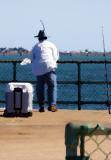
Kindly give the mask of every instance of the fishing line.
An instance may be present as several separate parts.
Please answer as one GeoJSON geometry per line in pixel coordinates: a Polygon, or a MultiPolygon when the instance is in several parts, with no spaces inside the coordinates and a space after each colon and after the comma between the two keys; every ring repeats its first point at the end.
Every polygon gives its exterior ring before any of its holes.
{"type": "Polygon", "coordinates": [[[110,109],[110,104],[111,106],[110,101],[110,93],[109,95],[110,88],[108,82],[108,76],[107,63],[106,52],[105,45],[104,34],[103,29],[103,25],[102,28],[102,35],[103,45],[103,49],[104,53],[103,51],[104,54],[103,55],[105,59],[105,72],[106,86],[107,90],[106,91],[107,98],[106,105],[107,105],[109,114],[111,114],[110,109]]]}

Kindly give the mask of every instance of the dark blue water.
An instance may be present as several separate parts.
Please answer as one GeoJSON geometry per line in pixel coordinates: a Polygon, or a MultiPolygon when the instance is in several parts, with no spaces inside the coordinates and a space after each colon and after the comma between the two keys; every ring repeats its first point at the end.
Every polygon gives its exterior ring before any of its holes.
{"type": "MultiPolygon", "coordinates": [[[[81,88],[81,100],[84,101],[103,101],[107,100],[107,94],[106,96],[107,90],[106,92],[107,88],[105,84],[83,84],[81,88]]],[[[81,80],[84,81],[104,81],[106,80],[105,73],[105,65],[103,64],[82,64],[81,67],[81,80]]],[[[75,64],[58,64],[57,75],[57,80],[60,81],[77,81],[77,65],[75,64]]],[[[77,101],[78,97],[77,90],[77,85],[73,84],[58,84],[58,101],[77,101]]],[[[31,64],[26,65],[22,66],[18,63],[17,66],[17,80],[20,81],[35,81],[36,79],[32,72],[31,68],[31,64]]],[[[13,79],[13,65],[10,63],[0,63],[0,80],[6,81],[12,81],[13,79]]],[[[82,55],[61,55],[59,60],[81,60],[85,61],[94,60],[104,60],[105,58],[104,56],[100,55],[88,55],[90,56],[82,55]]],[[[19,54],[17,55],[9,55],[5,56],[1,55],[0,59],[5,60],[22,60],[27,57],[31,59],[31,55],[24,55],[20,56],[19,54]]],[[[96,110],[102,109],[106,109],[108,108],[104,105],[82,105],[83,110],[84,109],[98,109],[96,110]]],[[[0,100],[5,100],[5,90],[6,84],[1,83],[0,86],[0,100]]],[[[67,105],[61,105],[59,104],[58,108],[65,109],[77,109],[78,106],[74,104],[72,106],[71,104],[67,105]]],[[[107,66],[108,80],[111,81],[111,64],[107,64],[107,66]]],[[[36,100],[36,98],[35,85],[33,85],[34,90],[33,95],[34,93],[34,100],[36,100]]],[[[111,60],[111,55],[106,56],[107,60],[111,60]]],[[[1,107],[5,106],[1,102],[0,107],[1,107]]],[[[39,107],[36,103],[35,108],[39,107]]],[[[110,88],[111,90],[111,85],[110,88]]]]}

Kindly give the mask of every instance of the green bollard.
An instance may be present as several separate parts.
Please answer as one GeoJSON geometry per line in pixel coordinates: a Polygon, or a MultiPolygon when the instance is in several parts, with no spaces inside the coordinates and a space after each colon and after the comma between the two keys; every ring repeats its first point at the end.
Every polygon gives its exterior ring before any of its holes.
{"type": "Polygon", "coordinates": [[[87,131],[87,127],[83,126],[81,126],[80,129],[80,134],[81,132],[80,137],[80,142],[81,140],[80,149],[80,156],[75,156],[73,160],[89,160],[89,156],[85,156],[85,134],[87,131]]]}
{"type": "Polygon", "coordinates": [[[83,125],[81,127],[80,125],[80,129],[78,126],[75,126],[74,130],[70,130],[74,127],[70,125],[72,124],[69,124],[66,126],[70,128],[67,128],[66,133],[67,133],[66,136],[67,134],[66,139],[66,158],[64,159],[69,160],[89,160],[90,157],[85,155],[85,136],[88,132],[88,127],[83,125]],[[75,139],[75,142],[77,143],[73,143],[73,147],[70,147],[69,149],[70,143],[71,145],[71,140],[73,140],[72,138],[68,139],[69,135],[71,137],[72,135],[75,139]],[[80,140],[80,155],[77,155],[77,149],[79,138],[80,140]]]}

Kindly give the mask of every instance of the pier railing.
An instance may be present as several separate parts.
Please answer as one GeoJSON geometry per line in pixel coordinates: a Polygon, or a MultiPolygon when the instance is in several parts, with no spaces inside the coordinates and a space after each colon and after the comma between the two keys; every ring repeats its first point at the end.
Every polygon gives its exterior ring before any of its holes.
{"type": "MultiPolygon", "coordinates": [[[[82,80],[82,77],[81,70],[83,66],[88,64],[92,65],[103,64],[107,63],[108,65],[111,64],[111,61],[107,61],[107,62],[103,60],[100,61],[98,60],[79,61],[74,60],[72,61],[58,61],[59,66],[60,65],[63,64],[65,66],[67,63],[68,65],[72,64],[76,65],[77,74],[76,75],[76,80],[71,79],[69,80],[64,80],[64,78],[57,81],[59,86],[59,84],[66,85],[76,85],[77,90],[76,91],[77,93],[76,98],[77,96],[76,100],[73,100],[73,98],[70,100],[67,99],[67,98],[63,100],[60,99],[56,102],[59,104],[74,105],[74,104],[78,105],[78,110],[80,110],[82,109],[82,105],[87,104],[106,104],[107,106],[107,96],[106,99],[98,100],[87,100],[87,98],[83,100],[82,97],[82,86],[85,85],[106,85],[106,84],[110,85],[111,83],[111,81],[106,82],[106,80],[82,80]]],[[[5,71],[4,65],[2,65],[2,69],[0,75],[0,84],[3,85],[4,85],[10,82],[28,82],[33,84],[34,86],[36,83],[36,79],[32,80],[31,79],[25,80],[24,80],[17,76],[18,72],[20,72],[17,68],[18,64],[19,66],[21,62],[21,60],[0,60],[0,64],[11,64],[11,70],[10,74],[12,74],[11,79],[8,79],[7,76],[10,73],[6,73],[7,71],[7,70],[5,71]],[[6,78],[2,78],[5,76],[2,76],[4,73],[6,78]]],[[[1,90],[0,93],[0,103],[5,103],[5,98],[3,98],[5,95],[5,91],[1,90]]],[[[37,103],[37,100],[34,100],[33,103],[37,103]]],[[[67,92],[70,92],[68,89],[67,92]]],[[[28,72],[24,74],[28,74],[28,72]]],[[[75,74],[74,72],[71,74],[75,74]]]]}

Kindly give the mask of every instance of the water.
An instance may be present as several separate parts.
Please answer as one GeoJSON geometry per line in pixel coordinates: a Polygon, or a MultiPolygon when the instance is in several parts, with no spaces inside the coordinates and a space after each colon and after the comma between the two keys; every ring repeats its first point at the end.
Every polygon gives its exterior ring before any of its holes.
{"type": "MultiPolygon", "coordinates": [[[[107,100],[106,89],[107,89],[105,84],[83,84],[81,88],[81,100],[84,101],[103,101],[107,100]]],[[[105,81],[105,65],[103,64],[82,64],[81,67],[81,80],[84,81],[105,81]]],[[[60,81],[77,81],[77,65],[75,64],[58,64],[57,75],[57,80],[60,81]]],[[[58,84],[58,101],[77,101],[78,97],[77,90],[77,85],[73,84],[58,84]]],[[[22,66],[19,64],[17,64],[17,80],[20,81],[35,81],[36,79],[31,70],[31,64],[26,65],[22,66]]],[[[13,79],[13,67],[11,63],[0,63],[0,80],[5,81],[3,80],[12,81],[13,79]]],[[[60,60],[87,60],[104,60],[105,57],[101,55],[88,55],[90,56],[82,55],[60,55],[60,60]]],[[[22,55],[21,57],[18,53],[18,55],[8,55],[6,56],[0,55],[0,59],[5,60],[22,60],[27,57],[31,59],[31,55],[22,55]]],[[[96,110],[102,109],[106,109],[106,105],[82,105],[83,110],[84,109],[98,109],[96,110]]],[[[6,84],[0,84],[0,100],[5,100],[5,90],[6,84]]],[[[67,105],[61,104],[63,105],[59,105],[59,108],[64,109],[77,109],[78,106],[74,104],[72,106],[71,104],[67,105]]],[[[111,64],[107,64],[108,78],[109,81],[111,81],[111,64]]],[[[34,92],[34,100],[36,100],[35,84],[34,86],[33,84],[34,92]]],[[[111,55],[107,55],[107,60],[111,60],[111,55]]],[[[3,108],[4,104],[0,104],[0,108],[2,106],[3,108]]],[[[35,105],[35,109],[39,106],[35,105]]]]}

